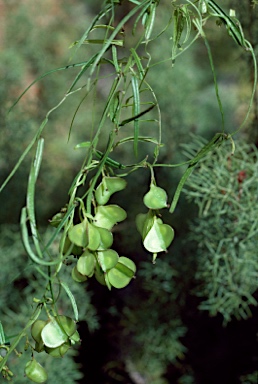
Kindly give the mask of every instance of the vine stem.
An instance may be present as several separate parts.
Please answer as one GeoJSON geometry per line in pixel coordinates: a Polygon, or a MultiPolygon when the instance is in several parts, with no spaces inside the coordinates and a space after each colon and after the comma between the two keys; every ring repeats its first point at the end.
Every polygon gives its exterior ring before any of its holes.
{"type": "Polygon", "coordinates": [[[26,325],[16,338],[9,348],[7,353],[5,357],[1,360],[0,365],[0,372],[2,371],[10,355],[14,350],[19,343],[21,339],[25,336],[27,331],[36,320],[40,314],[42,309],[42,304],[40,304],[35,310],[30,319],[26,325]]]}
{"type": "MultiPolygon", "coordinates": [[[[60,102],[50,110],[48,112],[46,115],[45,119],[44,119],[36,133],[22,154],[18,160],[16,164],[8,176],[2,184],[0,188],[0,193],[5,187],[14,175],[27,155],[29,153],[33,146],[39,139],[47,123],[48,123],[49,117],[52,113],[53,112],[60,107],[67,98],[69,96],[73,93],[71,92],[70,94],[66,94],[60,102]]],[[[74,91],[75,92],[78,90],[74,91]]]]}

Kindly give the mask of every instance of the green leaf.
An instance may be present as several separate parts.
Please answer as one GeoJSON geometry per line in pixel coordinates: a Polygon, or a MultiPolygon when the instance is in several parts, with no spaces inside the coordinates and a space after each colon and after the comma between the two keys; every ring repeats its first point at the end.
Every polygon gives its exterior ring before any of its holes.
{"type": "Polygon", "coordinates": [[[78,144],[73,148],[75,149],[86,148],[90,147],[92,143],[88,141],[86,142],[82,142],[78,144]]]}
{"type": "MultiPolygon", "coordinates": [[[[140,113],[140,97],[138,81],[137,77],[134,75],[133,75],[131,80],[133,95],[133,115],[136,116],[140,113]]],[[[138,155],[138,146],[139,126],[139,122],[138,118],[135,118],[134,121],[134,153],[137,158],[138,155]]]]}
{"type": "Polygon", "coordinates": [[[75,298],[67,284],[63,282],[61,282],[61,286],[63,287],[67,294],[67,295],[69,298],[71,302],[73,308],[75,319],[77,322],[78,320],[78,310],[75,298]]]}

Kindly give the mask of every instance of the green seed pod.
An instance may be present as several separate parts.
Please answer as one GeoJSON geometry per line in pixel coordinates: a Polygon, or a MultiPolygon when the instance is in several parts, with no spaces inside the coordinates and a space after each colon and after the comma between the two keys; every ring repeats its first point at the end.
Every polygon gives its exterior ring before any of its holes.
{"type": "Polygon", "coordinates": [[[101,238],[99,231],[97,227],[89,223],[88,224],[86,230],[87,230],[88,242],[87,248],[88,248],[93,251],[97,250],[100,244],[101,238]]]}
{"type": "Polygon", "coordinates": [[[100,243],[97,250],[105,250],[111,247],[113,243],[113,236],[112,232],[111,232],[105,228],[98,227],[98,229],[100,236],[100,243]]]}
{"type": "Polygon", "coordinates": [[[60,346],[64,343],[67,342],[69,337],[73,335],[76,330],[76,326],[74,321],[70,318],[65,316],[60,315],[60,316],[51,319],[49,323],[42,329],[41,335],[43,342],[45,346],[51,348],[55,348],[60,346]]]}
{"type": "Polygon", "coordinates": [[[45,348],[44,348],[46,353],[55,358],[59,358],[64,356],[66,353],[71,347],[71,346],[70,342],[67,342],[56,348],[50,348],[45,346],[45,348]]]}
{"type": "Polygon", "coordinates": [[[78,272],[77,268],[75,267],[77,266],[74,266],[71,273],[73,280],[80,283],[83,282],[85,282],[88,278],[89,277],[85,276],[78,272]]]}
{"type": "Polygon", "coordinates": [[[45,369],[33,358],[33,359],[26,363],[25,369],[25,373],[28,378],[32,381],[36,383],[42,383],[46,382],[47,378],[47,373],[45,369]]]}
{"type": "Polygon", "coordinates": [[[92,253],[87,250],[79,257],[76,267],[78,272],[83,275],[90,277],[94,274],[95,266],[96,262],[95,257],[92,253]]]}
{"type": "Polygon", "coordinates": [[[124,271],[122,272],[128,275],[128,276],[132,278],[134,275],[136,271],[136,266],[134,262],[130,259],[126,257],[122,256],[119,259],[119,267],[122,263],[123,266],[127,267],[128,270],[121,268],[120,269],[124,271]]]}
{"type": "Polygon", "coordinates": [[[95,276],[96,280],[102,285],[106,285],[105,276],[104,272],[103,272],[98,263],[96,263],[95,276]]]}
{"type": "Polygon", "coordinates": [[[137,229],[141,235],[143,239],[144,239],[149,231],[153,225],[155,216],[152,210],[149,210],[147,214],[141,214],[141,213],[136,216],[136,225],[137,229]]]}
{"type": "Polygon", "coordinates": [[[63,250],[63,254],[67,254],[67,252],[71,255],[80,256],[83,252],[83,248],[76,245],[70,242],[69,237],[66,237],[63,250]]]}
{"type": "Polygon", "coordinates": [[[106,272],[105,274],[104,272],[104,277],[107,288],[110,290],[112,289],[112,285],[111,285],[106,272]]]}
{"type": "Polygon", "coordinates": [[[100,266],[104,273],[105,272],[112,268],[117,264],[119,257],[118,253],[115,251],[111,249],[107,249],[109,250],[99,251],[97,254],[97,258],[100,266]]]}
{"type": "Polygon", "coordinates": [[[113,226],[117,223],[122,221],[126,219],[127,216],[126,211],[117,205],[108,205],[106,206],[98,206],[96,209],[96,214],[94,218],[94,223],[97,227],[101,227],[106,229],[111,230],[113,226]]]}
{"type": "Polygon", "coordinates": [[[95,197],[98,205],[104,205],[106,204],[113,193],[123,190],[125,188],[127,184],[125,180],[119,177],[103,177],[102,181],[98,186],[95,192],[95,197]]]}
{"type": "Polygon", "coordinates": [[[71,318],[63,315],[58,315],[60,316],[55,317],[56,320],[60,326],[65,332],[69,337],[73,335],[76,331],[76,325],[75,321],[71,318]]]}
{"type": "Polygon", "coordinates": [[[165,190],[152,184],[151,184],[149,192],[144,196],[143,201],[147,208],[155,210],[160,209],[167,207],[167,194],[165,190]]]}
{"type": "Polygon", "coordinates": [[[65,214],[66,213],[59,212],[53,216],[49,221],[50,225],[54,227],[58,227],[58,226],[62,220],[65,214]]]}
{"type": "Polygon", "coordinates": [[[80,341],[80,336],[78,331],[76,331],[70,338],[71,344],[74,345],[75,343],[79,343],[80,341]]]}
{"type": "Polygon", "coordinates": [[[32,325],[31,328],[31,335],[36,342],[39,343],[42,341],[41,334],[43,328],[44,328],[47,323],[47,321],[37,319],[32,325]]]}
{"type": "Polygon", "coordinates": [[[38,343],[39,342],[35,342],[35,345],[34,350],[39,353],[40,353],[44,351],[44,344],[42,340],[38,343]]]}
{"type": "Polygon", "coordinates": [[[135,273],[136,269],[136,267],[133,261],[123,256],[119,258],[119,261],[114,268],[110,269],[107,273],[107,277],[111,285],[116,288],[119,289],[123,288],[129,284],[135,273]]]}
{"type": "Polygon", "coordinates": [[[88,224],[88,220],[86,218],[84,221],[79,224],[77,224],[70,228],[68,232],[69,240],[76,245],[80,247],[86,247],[88,244],[87,228],[88,224]]]}
{"type": "Polygon", "coordinates": [[[144,239],[143,244],[146,249],[150,252],[155,253],[166,251],[168,247],[171,243],[174,237],[174,231],[172,227],[166,224],[163,224],[161,220],[155,217],[154,223],[144,239]]]}

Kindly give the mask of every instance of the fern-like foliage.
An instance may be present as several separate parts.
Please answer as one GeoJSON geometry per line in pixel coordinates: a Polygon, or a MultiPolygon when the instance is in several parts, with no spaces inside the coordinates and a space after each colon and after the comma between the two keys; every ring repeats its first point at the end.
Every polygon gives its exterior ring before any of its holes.
{"type": "MultiPolygon", "coordinates": [[[[198,267],[196,277],[200,284],[196,293],[205,299],[200,305],[200,309],[209,311],[211,315],[222,314],[226,324],[234,315],[237,319],[251,317],[251,307],[258,305],[254,295],[258,287],[258,259],[257,255],[258,237],[258,152],[256,147],[239,142],[233,155],[231,155],[229,146],[224,145],[208,155],[188,180],[185,191],[187,198],[195,202],[199,209],[199,218],[191,224],[191,240],[197,243],[196,256],[198,267]]],[[[194,140],[191,145],[186,146],[186,152],[190,154],[195,150],[198,140],[194,140]]]]}

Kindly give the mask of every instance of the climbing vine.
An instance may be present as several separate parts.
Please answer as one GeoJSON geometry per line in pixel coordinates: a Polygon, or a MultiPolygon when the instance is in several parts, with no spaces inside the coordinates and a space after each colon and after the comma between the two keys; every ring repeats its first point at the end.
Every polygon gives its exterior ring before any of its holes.
{"type": "Polygon", "coordinates": [[[126,178],[131,173],[148,169],[150,173],[150,183],[144,192],[143,205],[146,211],[136,216],[136,226],[145,249],[151,256],[154,265],[159,254],[167,251],[174,238],[174,229],[163,220],[162,211],[168,209],[170,213],[174,212],[184,186],[199,163],[205,164],[205,159],[227,140],[231,143],[231,155],[235,152],[234,136],[241,130],[247,121],[252,107],[257,81],[256,59],[251,44],[246,40],[239,21],[221,8],[215,1],[207,0],[179,2],[173,0],[169,6],[170,16],[166,26],[161,30],[157,30],[155,21],[159,8],[159,0],[130,0],[131,6],[127,14],[117,21],[116,12],[121,4],[119,0],[105,1],[103,7],[79,40],[72,43],[74,61],[79,49],[87,53],[87,46],[99,47],[85,61],[72,63],[49,71],[38,78],[24,91],[11,108],[10,112],[34,83],[59,71],[67,71],[78,68],[78,72],[62,99],[48,111],[42,123],[10,174],[1,186],[1,191],[14,175],[28,154],[34,150],[27,186],[26,205],[22,208],[20,222],[23,245],[36,270],[46,281],[41,297],[34,297],[34,310],[20,333],[8,343],[2,323],[0,330],[1,357],[0,369],[4,378],[9,379],[13,376],[8,364],[8,359],[22,340],[32,356],[24,368],[28,378],[40,384],[47,380],[47,370],[36,360],[37,353],[46,353],[54,357],[61,357],[81,340],[76,325],[79,319],[78,305],[68,282],[62,280],[62,269],[69,269],[72,279],[81,284],[92,277],[110,290],[124,288],[132,281],[137,273],[133,255],[129,257],[120,254],[113,248],[114,226],[127,219],[127,211],[115,202],[117,194],[128,186],[126,178]],[[171,62],[171,71],[181,55],[201,38],[205,44],[213,78],[221,121],[220,132],[193,152],[190,159],[178,164],[159,163],[159,155],[162,144],[162,113],[155,91],[148,81],[148,73],[160,62],[153,62],[149,49],[150,45],[158,44],[159,39],[166,38],[168,31],[171,36],[171,52],[161,60],[171,62]],[[44,157],[44,133],[51,114],[77,94],[81,94],[81,99],[74,113],[68,132],[68,141],[71,137],[78,112],[88,99],[96,101],[96,91],[103,78],[109,86],[106,102],[100,116],[95,115],[93,107],[92,126],[85,131],[85,139],[77,144],[75,149],[84,153],[84,159],[70,187],[66,205],[58,208],[56,214],[48,221],[53,230],[51,237],[45,243],[38,228],[35,208],[37,180],[44,157]],[[234,132],[226,132],[223,107],[220,97],[212,53],[205,31],[206,23],[211,19],[226,26],[225,30],[246,55],[250,55],[253,59],[254,83],[247,112],[242,123],[234,132]],[[174,167],[187,166],[171,201],[168,193],[157,183],[156,174],[160,167],[174,167]],[[73,317],[60,313],[58,303],[61,290],[65,292],[73,310],[73,317]],[[119,162],[120,146],[129,146],[135,160],[129,164],[119,162]],[[146,136],[142,135],[142,126],[151,128],[156,134],[146,136]],[[131,47],[126,44],[127,33],[134,35],[134,42],[131,47]],[[132,27],[129,32],[124,27],[128,22],[132,27]],[[143,155],[142,143],[147,149],[143,155]],[[58,250],[52,246],[58,241],[58,250]]]}

